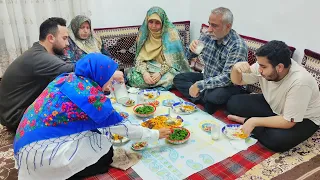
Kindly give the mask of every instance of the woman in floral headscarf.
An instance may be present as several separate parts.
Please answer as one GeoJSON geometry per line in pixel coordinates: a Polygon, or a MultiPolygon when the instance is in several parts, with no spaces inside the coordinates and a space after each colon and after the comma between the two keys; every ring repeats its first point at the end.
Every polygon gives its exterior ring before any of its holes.
{"type": "Polygon", "coordinates": [[[153,7],[148,10],[145,20],[140,28],[137,43],[135,63],[135,67],[129,70],[127,76],[130,85],[134,87],[143,88],[157,88],[161,90],[168,90],[172,85],[174,76],[179,73],[191,71],[184,53],[184,49],[178,32],[174,25],[169,21],[164,10],[159,7],[153,7]]]}
{"type": "Polygon", "coordinates": [[[66,50],[65,53],[65,57],[61,58],[67,61],[74,63],[78,60],[83,57],[87,54],[96,52],[104,54],[110,57],[111,57],[111,54],[103,48],[103,45],[100,37],[95,34],[91,28],[91,21],[88,17],[81,15],[79,15],[72,19],[70,24],[68,28],[69,37],[68,42],[69,40],[69,46],[66,50]]]}
{"type": "Polygon", "coordinates": [[[14,142],[14,154],[19,172],[18,175],[19,180],[25,179],[36,180],[41,180],[48,179],[53,180],[70,179],[77,179],[107,172],[110,164],[112,163],[113,151],[112,145],[110,141],[112,132],[117,134],[141,141],[150,140],[167,137],[170,133],[170,129],[153,130],[130,124],[130,122],[124,120],[113,108],[109,99],[108,100],[101,90],[113,79],[113,75],[118,66],[113,60],[106,56],[98,53],[92,53],[77,62],[75,72],[58,76],[27,109],[21,121],[17,130],[14,142]]]}

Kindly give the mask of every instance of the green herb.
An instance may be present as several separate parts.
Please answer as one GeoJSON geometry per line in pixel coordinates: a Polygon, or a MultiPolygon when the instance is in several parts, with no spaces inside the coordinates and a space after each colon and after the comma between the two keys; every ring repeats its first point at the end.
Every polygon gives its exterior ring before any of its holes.
{"type": "Polygon", "coordinates": [[[154,111],[154,108],[151,106],[143,106],[136,108],[136,110],[135,111],[140,114],[148,114],[154,111]]]}
{"type": "Polygon", "coordinates": [[[188,133],[187,130],[183,129],[174,129],[174,131],[169,137],[169,139],[174,140],[183,140],[187,137],[188,133]]]}

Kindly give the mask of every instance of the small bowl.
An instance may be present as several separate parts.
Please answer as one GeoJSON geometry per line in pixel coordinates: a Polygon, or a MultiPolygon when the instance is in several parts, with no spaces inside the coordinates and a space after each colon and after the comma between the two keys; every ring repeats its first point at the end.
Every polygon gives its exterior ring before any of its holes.
{"type": "Polygon", "coordinates": [[[140,151],[144,149],[148,146],[148,143],[146,142],[135,142],[137,143],[133,143],[131,146],[131,150],[132,149],[136,151],[140,151]],[[139,144],[144,144],[143,147],[139,146],[138,147],[134,147],[134,145],[138,145],[139,144]]]}
{"type": "Polygon", "coordinates": [[[172,132],[176,129],[182,129],[186,130],[188,134],[187,135],[185,138],[186,139],[180,140],[172,140],[171,141],[170,136],[165,139],[169,142],[169,143],[179,145],[177,144],[182,144],[186,142],[187,142],[190,137],[190,131],[188,129],[181,127],[179,128],[172,128],[172,132]]]}
{"type": "Polygon", "coordinates": [[[162,101],[162,105],[167,107],[171,107],[175,102],[174,100],[170,99],[166,99],[162,101]]]}
{"type": "Polygon", "coordinates": [[[135,106],[134,105],[133,111],[135,115],[139,117],[144,118],[148,117],[153,116],[156,110],[156,107],[152,105],[146,104],[139,104],[135,106]],[[153,111],[147,114],[141,114],[137,112],[136,111],[137,108],[142,107],[144,106],[149,106],[153,108],[153,111]]]}
{"type": "Polygon", "coordinates": [[[129,114],[126,112],[119,112],[120,116],[121,116],[125,119],[128,118],[129,114]]]}
{"type": "Polygon", "coordinates": [[[201,127],[203,131],[207,132],[211,132],[212,123],[211,125],[211,123],[204,123],[204,125],[203,123],[201,127]]]}
{"type": "Polygon", "coordinates": [[[190,102],[185,101],[183,102],[177,102],[173,104],[171,108],[172,108],[175,113],[183,115],[186,115],[194,113],[196,110],[197,112],[197,106],[194,104],[190,102]],[[183,105],[192,106],[193,108],[193,110],[191,111],[182,111],[181,107],[182,109],[181,105],[183,105]]]}
{"type": "Polygon", "coordinates": [[[123,104],[122,105],[126,107],[130,107],[135,105],[135,101],[131,99],[130,99],[123,104]]]}
{"type": "Polygon", "coordinates": [[[145,104],[156,106],[154,107],[158,107],[160,103],[158,100],[153,100],[155,101],[148,102],[145,104]]]}
{"type": "Polygon", "coordinates": [[[149,100],[153,100],[159,97],[160,95],[160,91],[151,89],[143,89],[145,90],[141,90],[138,94],[138,96],[144,97],[142,98],[146,100],[148,101],[149,100]],[[150,94],[148,93],[152,94],[152,97],[150,97],[146,96],[146,94],[150,94]]]}
{"type": "Polygon", "coordinates": [[[131,140],[126,137],[122,137],[121,141],[120,139],[115,140],[113,139],[114,135],[112,135],[111,142],[111,143],[115,145],[119,145],[127,143],[127,142],[131,140]]]}

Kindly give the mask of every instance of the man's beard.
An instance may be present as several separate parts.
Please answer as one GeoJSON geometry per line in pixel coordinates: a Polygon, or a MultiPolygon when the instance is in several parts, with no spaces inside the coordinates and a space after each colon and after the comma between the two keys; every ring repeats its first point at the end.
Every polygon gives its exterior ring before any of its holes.
{"type": "Polygon", "coordinates": [[[52,48],[54,53],[57,55],[64,55],[64,48],[60,49],[61,48],[56,48],[54,45],[53,48],[52,48]]]}
{"type": "Polygon", "coordinates": [[[272,74],[272,75],[265,77],[264,78],[269,81],[276,81],[274,82],[280,81],[280,77],[277,71],[275,69],[272,74]]]}

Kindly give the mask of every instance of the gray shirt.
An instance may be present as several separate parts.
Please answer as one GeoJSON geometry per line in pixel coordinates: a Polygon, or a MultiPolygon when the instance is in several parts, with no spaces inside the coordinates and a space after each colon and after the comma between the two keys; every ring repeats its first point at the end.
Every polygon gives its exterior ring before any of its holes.
{"type": "Polygon", "coordinates": [[[41,93],[50,82],[57,76],[61,74],[74,71],[74,64],[68,64],[52,54],[49,54],[43,46],[36,42],[32,47],[12,62],[6,70],[2,78],[0,85],[0,120],[1,124],[14,131],[18,126],[24,112],[41,93]]]}

